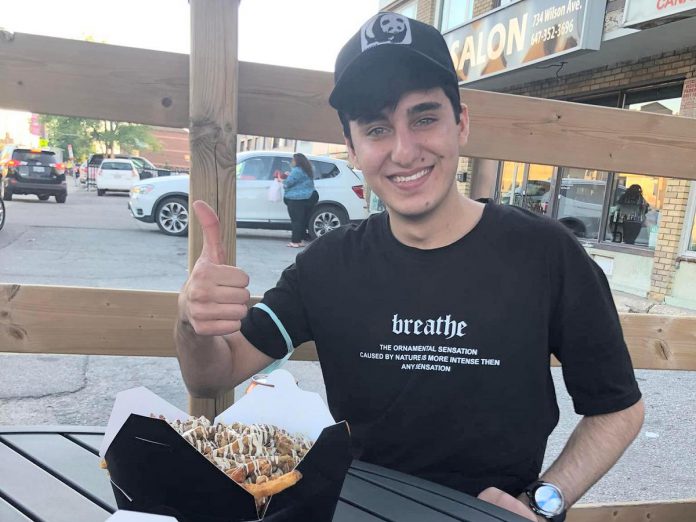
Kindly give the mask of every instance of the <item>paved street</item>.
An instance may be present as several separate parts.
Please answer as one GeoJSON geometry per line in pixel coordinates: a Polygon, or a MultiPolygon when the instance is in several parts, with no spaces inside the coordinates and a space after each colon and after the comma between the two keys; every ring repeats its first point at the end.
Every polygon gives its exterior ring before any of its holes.
{"type": "MultiPolygon", "coordinates": [[[[87,192],[69,185],[70,192],[66,204],[56,204],[53,198],[46,202],[41,202],[34,196],[18,196],[6,203],[7,217],[5,226],[0,233],[0,280],[5,283],[44,284],[178,291],[187,277],[187,238],[167,236],[161,233],[155,224],[146,224],[132,218],[128,210],[126,194],[110,193],[98,198],[95,191],[87,192]]],[[[290,232],[243,229],[238,233],[237,255],[238,265],[251,275],[250,290],[253,295],[259,295],[275,284],[283,269],[293,261],[297,251],[285,246],[290,236],[290,232]]]]}
{"type": "MultiPolygon", "coordinates": [[[[143,224],[131,218],[126,208],[127,198],[122,195],[101,196],[71,188],[67,203],[39,202],[34,196],[21,196],[7,203],[7,222],[0,234],[0,282],[169,290],[178,290],[186,277],[187,239],[169,237],[160,233],[155,225],[143,224]]],[[[186,409],[187,398],[175,359],[0,354],[0,424],[105,424],[117,391],[140,385],[146,386],[181,408],[186,409]]],[[[696,426],[696,372],[637,371],[648,409],[646,423],[638,439],[615,469],[587,494],[584,502],[598,502],[690,498],[696,490],[696,448],[693,443],[696,426]]],[[[285,247],[289,232],[240,230],[237,247],[239,265],[250,274],[252,294],[258,295],[274,284],[284,267],[291,263],[297,251],[285,247]]],[[[557,455],[578,419],[563,388],[560,369],[553,369],[561,410],[561,420],[549,442],[547,464],[557,455]]],[[[319,363],[287,363],[303,388],[324,393],[319,363]]]]}

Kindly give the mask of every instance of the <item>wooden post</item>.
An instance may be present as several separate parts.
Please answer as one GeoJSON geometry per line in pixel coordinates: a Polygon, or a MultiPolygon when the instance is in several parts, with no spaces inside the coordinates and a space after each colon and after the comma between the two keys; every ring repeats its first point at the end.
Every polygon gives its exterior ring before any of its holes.
{"type": "MultiPolygon", "coordinates": [[[[238,16],[239,0],[190,0],[191,14],[190,93],[189,99],[191,168],[189,201],[204,200],[216,210],[220,219],[227,264],[234,264],[236,256],[236,204],[236,153],[238,74],[238,16]]],[[[207,415],[210,419],[234,402],[234,391],[232,390],[213,399],[190,399],[189,408],[192,415],[207,415]]],[[[202,234],[192,209],[189,215],[189,271],[193,267],[202,250],[202,234]]]]}

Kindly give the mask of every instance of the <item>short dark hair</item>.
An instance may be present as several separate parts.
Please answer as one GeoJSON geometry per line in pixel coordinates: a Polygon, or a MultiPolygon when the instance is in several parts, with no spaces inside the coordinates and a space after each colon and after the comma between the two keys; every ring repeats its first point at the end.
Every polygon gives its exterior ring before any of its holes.
{"type": "Polygon", "coordinates": [[[338,113],[343,128],[344,136],[352,143],[349,122],[374,116],[387,109],[393,110],[404,95],[414,91],[422,91],[440,87],[449,100],[452,106],[456,123],[460,123],[461,104],[459,88],[449,82],[444,82],[436,75],[426,75],[415,71],[410,75],[401,77],[377,96],[356,96],[349,105],[344,106],[338,113]]]}

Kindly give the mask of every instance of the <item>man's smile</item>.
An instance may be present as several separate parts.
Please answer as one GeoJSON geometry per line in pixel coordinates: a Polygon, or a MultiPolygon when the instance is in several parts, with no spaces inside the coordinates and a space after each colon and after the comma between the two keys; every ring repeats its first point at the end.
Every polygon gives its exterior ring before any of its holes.
{"type": "Polygon", "coordinates": [[[432,172],[433,167],[431,165],[430,167],[422,168],[411,173],[407,173],[399,174],[388,176],[388,179],[397,184],[411,184],[425,177],[432,172]]]}

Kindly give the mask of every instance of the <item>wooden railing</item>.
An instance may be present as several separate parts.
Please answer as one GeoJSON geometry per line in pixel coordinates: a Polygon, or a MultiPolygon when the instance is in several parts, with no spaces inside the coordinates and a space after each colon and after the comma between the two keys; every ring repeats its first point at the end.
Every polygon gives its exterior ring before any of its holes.
{"type": "MultiPolygon", "coordinates": [[[[177,293],[50,286],[18,285],[0,285],[0,352],[138,356],[175,356],[173,341],[173,326],[176,316],[176,301],[177,293]]],[[[624,334],[635,369],[696,370],[696,316],[663,316],[651,314],[620,314],[624,334]]],[[[313,343],[306,343],[294,352],[292,360],[314,361],[318,359],[313,343]]],[[[254,297],[249,305],[255,304],[260,298],[254,297]]]]}
{"type": "MultiPolygon", "coordinates": [[[[192,56],[21,34],[0,33],[0,107],[191,129],[191,198],[207,200],[221,214],[228,262],[234,263],[234,177],[236,133],[335,143],[344,142],[336,115],[326,102],[332,85],[332,74],[236,61],[237,2],[233,0],[191,0],[192,56]]],[[[635,173],[696,180],[696,120],[462,89],[462,99],[470,108],[471,136],[463,156],[635,173]]],[[[176,293],[25,285],[0,285],[0,352],[142,356],[174,356],[172,333],[176,310],[176,293]]],[[[622,314],[622,324],[635,368],[696,370],[696,318],[622,314]]],[[[696,500],[673,502],[639,503],[576,507],[569,514],[569,522],[690,522],[696,519],[696,500]]],[[[227,406],[230,394],[213,401],[191,401],[195,412],[211,414],[227,406]]],[[[189,238],[189,260],[191,264],[200,252],[201,236],[194,217],[189,238]]],[[[294,353],[295,360],[316,360],[315,348],[309,342],[294,353]]]]}

